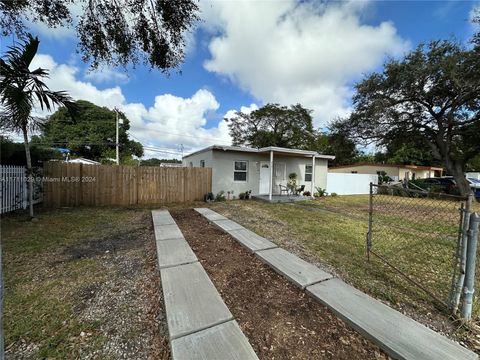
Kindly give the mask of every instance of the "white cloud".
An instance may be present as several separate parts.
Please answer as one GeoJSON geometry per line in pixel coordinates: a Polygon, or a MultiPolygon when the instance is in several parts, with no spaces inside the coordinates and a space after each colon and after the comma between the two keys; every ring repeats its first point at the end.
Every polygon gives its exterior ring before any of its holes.
{"type": "MultiPolygon", "coordinates": [[[[161,157],[170,158],[176,156],[171,152],[176,152],[180,144],[184,144],[185,152],[193,151],[214,144],[231,144],[227,123],[216,113],[220,106],[214,95],[209,90],[199,89],[189,99],[169,94],[163,94],[155,97],[153,106],[147,107],[141,103],[129,103],[123,94],[121,87],[117,86],[100,90],[93,83],[77,80],[80,70],[73,65],[57,64],[50,55],[40,54],[33,59],[31,69],[42,67],[50,70],[50,78],[46,80],[46,84],[53,90],[65,90],[75,99],[87,100],[100,106],[105,106],[109,108],[117,107],[124,111],[131,123],[130,134],[146,146],[165,149],[165,153],[146,149],[146,157],[161,157]],[[207,123],[210,116],[214,124],[217,118],[221,119],[215,127],[207,123]]],[[[249,111],[256,108],[255,103],[247,107],[241,107],[241,111],[249,111]]],[[[227,114],[233,114],[235,110],[230,110],[227,114]]],[[[37,114],[44,116],[48,114],[44,112],[37,114]]]]}
{"type": "Polygon", "coordinates": [[[317,127],[336,117],[349,113],[349,102],[352,92],[348,84],[380,65],[386,55],[399,56],[410,46],[399,37],[393,24],[386,22],[373,26],[362,24],[361,17],[369,3],[362,1],[317,3],[286,0],[254,2],[250,1],[201,2],[202,16],[206,20],[204,27],[213,33],[209,46],[211,58],[204,62],[205,69],[228,78],[263,102],[277,102],[287,105],[297,102],[313,109],[317,127]]]}
{"type": "MultiPolygon", "coordinates": [[[[55,28],[50,27],[44,23],[39,21],[24,21],[29,30],[33,35],[37,35],[41,38],[46,37],[61,41],[72,40],[76,38],[76,32],[75,28],[78,23],[78,17],[83,11],[83,2],[74,2],[66,5],[69,9],[72,16],[72,23],[69,25],[65,23],[64,26],[59,26],[55,28]]],[[[30,17],[34,17],[31,14],[30,17]]]]}

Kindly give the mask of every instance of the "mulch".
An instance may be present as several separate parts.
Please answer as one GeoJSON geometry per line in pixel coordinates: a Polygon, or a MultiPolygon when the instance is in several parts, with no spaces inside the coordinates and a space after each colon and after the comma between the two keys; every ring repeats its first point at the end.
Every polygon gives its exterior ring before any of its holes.
{"type": "Polygon", "coordinates": [[[240,246],[232,237],[215,227],[192,209],[171,211],[172,215],[230,310],[253,347],[260,359],[316,359],[320,358],[331,359],[388,359],[387,355],[376,346],[364,338],[326,308],[289,282],[240,246]]]}

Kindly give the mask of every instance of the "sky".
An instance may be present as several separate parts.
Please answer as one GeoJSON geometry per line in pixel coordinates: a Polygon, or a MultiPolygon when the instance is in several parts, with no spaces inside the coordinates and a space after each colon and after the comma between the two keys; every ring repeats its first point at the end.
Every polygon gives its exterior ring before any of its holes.
{"type": "MultiPolygon", "coordinates": [[[[308,1],[283,0],[240,1],[199,1],[201,22],[187,35],[186,59],[180,68],[181,73],[173,72],[168,76],[140,65],[134,69],[104,68],[92,72],[77,52],[77,41],[74,29],[50,29],[40,24],[29,24],[30,31],[40,38],[40,48],[31,68],[42,67],[50,70],[50,78],[45,82],[53,90],[66,90],[73,98],[87,100],[101,106],[120,108],[131,121],[130,136],[150,149],[145,151],[145,157],[178,158],[182,147],[186,153],[214,144],[227,145],[231,143],[225,118],[232,117],[236,111],[250,112],[267,103],[272,102],[288,105],[299,103],[312,110],[315,128],[325,129],[334,118],[349,116],[354,84],[373,71],[380,71],[386,58],[400,58],[419,44],[435,39],[453,38],[466,43],[475,29],[468,20],[479,1],[308,1]]],[[[0,38],[0,50],[1,54],[14,41],[10,38],[0,38]]]]}

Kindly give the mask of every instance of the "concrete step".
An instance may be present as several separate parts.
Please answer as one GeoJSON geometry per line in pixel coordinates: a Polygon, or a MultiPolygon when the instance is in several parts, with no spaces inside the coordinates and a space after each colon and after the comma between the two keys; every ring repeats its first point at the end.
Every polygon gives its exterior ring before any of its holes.
{"type": "Polygon", "coordinates": [[[175,360],[253,360],[258,359],[247,339],[236,322],[234,320],[182,337],[172,341],[172,358],[175,360]]]}
{"type": "Polygon", "coordinates": [[[259,259],[268,264],[275,270],[289,279],[302,289],[312,284],[332,278],[332,275],[305,261],[293,254],[281,248],[273,248],[275,249],[264,250],[256,252],[255,254],[259,259]]]}
{"type": "Polygon", "coordinates": [[[233,237],[241,244],[245,247],[252,252],[269,249],[278,247],[277,245],[247,229],[244,228],[242,229],[231,230],[227,232],[233,237]]]}
{"type": "Polygon", "coordinates": [[[203,215],[204,214],[211,213],[215,213],[216,215],[216,212],[208,208],[194,208],[194,210],[203,215]]]}
{"type": "Polygon", "coordinates": [[[212,212],[208,212],[208,213],[201,214],[210,221],[224,220],[228,220],[227,218],[222,215],[221,215],[217,213],[212,212]]]}
{"type": "Polygon", "coordinates": [[[356,330],[375,343],[395,359],[424,360],[455,360],[478,359],[477,355],[469,350],[415,321],[336,278],[312,285],[307,287],[305,291],[332,310],[336,315],[352,326],[356,330]]]}
{"type": "Polygon", "coordinates": [[[244,227],[235,222],[228,219],[224,219],[226,220],[218,220],[212,221],[213,224],[223,230],[227,232],[231,231],[232,230],[244,229],[244,227]]]}
{"type": "Polygon", "coordinates": [[[154,225],[155,226],[174,224],[176,223],[168,211],[164,210],[155,210],[153,211],[152,212],[152,217],[154,225]]]}
{"type": "Polygon", "coordinates": [[[199,262],[161,269],[161,276],[170,338],[173,339],[183,336],[223,323],[232,319],[232,315],[222,300],[218,292],[205,271],[199,262]]]}
{"type": "Polygon", "coordinates": [[[184,239],[183,235],[177,225],[175,223],[173,224],[154,226],[154,228],[155,236],[157,241],[169,240],[170,239],[184,239]]]}
{"type": "Polygon", "coordinates": [[[168,267],[190,263],[194,262],[198,260],[196,256],[185,239],[170,239],[168,240],[156,241],[158,261],[160,270],[161,268],[168,267]]]}

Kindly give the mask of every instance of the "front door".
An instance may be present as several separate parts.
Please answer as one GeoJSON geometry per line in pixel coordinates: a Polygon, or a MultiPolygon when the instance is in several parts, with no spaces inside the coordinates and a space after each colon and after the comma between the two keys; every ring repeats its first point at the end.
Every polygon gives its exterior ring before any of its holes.
{"type": "Polygon", "coordinates": [[[259,194],[263,195],[268,194],[269,194],[270,178],[270,163],[268,162],[263,162],[263,160],[260,164],[260,173],[259,194]]]}

